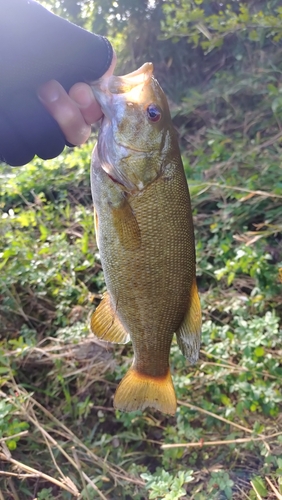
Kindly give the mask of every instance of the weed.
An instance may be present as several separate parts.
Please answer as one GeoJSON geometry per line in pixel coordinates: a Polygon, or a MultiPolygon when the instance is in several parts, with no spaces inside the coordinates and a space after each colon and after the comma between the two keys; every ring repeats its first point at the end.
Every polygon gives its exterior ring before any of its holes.
{"type": "MultiPolygon", "coordinates": [[[[192,197],[197,253],[197,274],[204,319],[200,360],[196,366],[188,366],[174,340],[171,350],[171,367],[178,400],[177,416],[169,417],[150,411],[128,414],[115,411],[111,405],[117,384],[128,368],[131,346],[112,347],[95,341],[88,333],[87,318],[106,290],[95,239],[89,176],[89,167],[92,143],[63,153],[55,160],[44,162],[37,159],[20,170],[1,165],[0,272],[0,424],[1,494],[9,498],[16,492],[20,499],[68,500],[72,498],[145,499],[151,498],[232,499],[281,498],[282,444],[281,411],[282,354],[281,349],[282,288],[281,277],[282,262],[281,99],[281,64],[277,42],[279,9],[276,2],[268,2],[267,7],[277,9],[268,18],[252,7],[237,11],[238,2],[223,3],[224,14],[199,13],[201,9],[214,9],[210,2],[195,2],[199,7],[182,19],[184,0],[179,3],[178,17],[173,17],[174,2],[165,2],[163,27],[173,31],[179,21],[183,31],[190,22],[192,40],[199,50],[187,50],[188,44],[179,43],[181,66],[176,73],[186,79],[167,78],[166,87],[175,89],[172,107],[192,197]],[[211,40],[203,39],[206,28],[213,33],[211,40]],[[267,26],[257,26],[266,19],[270,22],[267,26]],[[257,24],[251,31],[248,27],[249,22],[257,24]],[[198,17],[207,16],[207,25],[198,17]]],[[[141,3],[132,2],[121,16],[124,28],[129,16],[142,13],[141,3]]],[[[177,61],[174,39],[171,50],[173,69],[177,61]]],[[[153,2],[144,19],[149,23],[153,18],[153,2]]],[[[169,77],[169,59],[163,71],[169,77]]]]}

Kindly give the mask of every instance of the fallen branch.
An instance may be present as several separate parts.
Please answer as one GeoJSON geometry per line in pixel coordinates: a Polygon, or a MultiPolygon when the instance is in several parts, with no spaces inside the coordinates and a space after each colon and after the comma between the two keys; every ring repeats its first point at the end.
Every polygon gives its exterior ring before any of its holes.
{"type": "Polygon", "coordinates": [[[4,441],[8,441],[13,439],[17,437],[21,437],[25,436],[29,434],[29,432],[30,431],[26,430],[12,435],[11,436],[3,437],[0,438],[0,443],[4,441]]]}
{"type": "Polygon", "coordinates": [[[72,486],[70,486],[61,481],[54,478],[44,473],[24,464],[8,456],[4,453],[0,453],[0,459],[4,461],[8,462],[14,465],[20,469],[27,472],[27,473],[35,475],[36,477],[44,479],[67,491],[76,497],[78,497],[79,493],[77,489],[73,483],[72,482],[72,486]]]}
{"type": "MultiPolygon", "coordinates": [[[[278,432],[267,436],[254,437],[246,438],[241,438],[229,440],[207,441],[200,440],[199,442],[185,443],[181,443],[165,444],[161,445],[161,448],[164,449],[178,448],[199,447],[201,448],[205,446],[215,446],[245,443],[257,441],[263,441],[271,439],[280,435],[282,435],[282,432],[278,432]]],[[[282,500],[282,496],[281,499],[282,500]]]]}
{"type": "Polygon", "coordinates": [[[244,431],[244,432],[253,433],[253,430],[247,428],[239,424],[237,424],[228,420],[209,411],[203,409],[195,405],[190,404],[179,400],[178,403],[179,405],[187,407],[193,410],[195,410],[213,417],[214,418],[224,422],[225,423],[244,431]]]}
{"type": "Polygon", "coordinates": [[[275,493],[278,500],[282,500],[282,496],[277,489],[270,480],[269,478],[265,477],[266,480],[269,485],[274,493],[275,493]]]}
{"type": "Polygon", "coordinates": [[[260,190],[250,190],[246,188],[242,188],[238,186],[233,186],[219,183],[211,182],[205,182],[207,183],[202,183],[204,187],[205,184],[207,188],[208,187],[216,187],[233,190],[236,191],[248,193],[248,194],[266,197],[282,199],[282,195],[280,195],[273,193],[260,190]]]}
{"type": "Polygon", "coordinates": [[[257,499],[259,500],[263,500],[256,488],[253,482],[254,481],[250,481],[250,483],[257,496],[257,499]]]}

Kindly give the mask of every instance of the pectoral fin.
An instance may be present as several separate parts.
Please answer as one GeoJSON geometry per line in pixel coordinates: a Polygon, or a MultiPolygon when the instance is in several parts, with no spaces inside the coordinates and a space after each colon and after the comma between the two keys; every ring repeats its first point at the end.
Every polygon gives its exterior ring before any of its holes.
{"type": "Polygon", "coordinates": [[[127,250],[135,250],[139,248],[141,244],[141,234],[139,226],[137,220],[129,203],[125,197],[121,204],[117,207],[112,207],[112,211],[114,226],[118,234],[119,239],[123,247],[127,250]]]}
{"type": "Polygon", "coordinates": [[[117,316],[116,312],[112,307],[109,295],[107,291],[101,302],[95,311],[91,316],[90,321],[90,328],[93,334],[101,340],[110,342],[115,343],[119,343],[124,344],[130,341],[130,337],[128,333],[123,326],[117,316]]]}
{"type": "Polygon", "coordinates": [[[191,363],[195,363],[198,359],[199,352],[200,348],[201,332],[202,321],[201,320],[201,309],[199,297],[197,288],[196,279],[194,279],[189,300],[187,311],[184,318],[182,323],[176,333],[177,339],[178,344],[183,354],[191,363]]]}

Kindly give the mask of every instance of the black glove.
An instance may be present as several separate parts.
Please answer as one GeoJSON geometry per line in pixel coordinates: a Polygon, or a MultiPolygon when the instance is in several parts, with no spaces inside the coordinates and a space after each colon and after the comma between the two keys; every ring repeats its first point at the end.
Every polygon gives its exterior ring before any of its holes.
{"type": "Polygon", "coordinates": [[[51,13],[33,0],[0,0],[0,159],[13,166],[22,165],[29,162],[35,154],[44,159],[53,158],[60,154],[67,143],[60,128],[37,97],[37,90],[40,85],[52,79],[59,81],[67,92],[76,81],[89,83],[101,77],[109,67],[113,56],[113,50],[107,39],[90,33],[75,25],[51,13]]]}

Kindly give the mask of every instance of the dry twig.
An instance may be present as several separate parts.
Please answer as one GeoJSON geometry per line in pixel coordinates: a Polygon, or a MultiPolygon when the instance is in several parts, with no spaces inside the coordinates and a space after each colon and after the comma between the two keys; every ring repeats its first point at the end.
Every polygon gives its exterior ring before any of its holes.
{"type": "Polygon", "coordinates": [[[253,433],[253,431],[239,424],[237,424],[226,419],[213,413],[203,409],[195,405],[190,404],[180,400],[179,399],[178,404],[200,412],[205,414],[211,416],[216,419],[222,421],[227,424],[249,433],[253,433]]]}
{"type": "Polygon", "coordinates": [[[235,191],[243,192],[251,194],[255,197],[255,195],[265,197],[282,199],[282,195],[280,195],[273,193],[260,190],[251,190],[237,186],[232,186],[224,184],[212,182],[207,182],[202,184],[205,185],[207,188],[212,187],[217,187],[225,189],[229,189],[235,191]]]}
{"type": "Polygon", "coordinates": [[[282,432],[278,432],[267,436],[255,437],[245,438],[241,438],[228,440],[208,441],[203,441],[188,443],[182,443],[164,444],[160,447],[164,449],[174,448],[178,448],[199,447],[201,448],[205,446],[215,446],[235,444],[245,443],[259,441],[263,441],[271,439],[280,435],[282,435],[282,432]]]}
{"type": "Polygon", "coordinates": [[[73,483],[72,482],[72,487],[71,487],[63,482],[52,477],[44,473],[24,464],[10,457],[3,453],[0,453],[0,456],[1,460],[6,461],[14,465],[18,468],[27,472],[50,482],[54,484],[60,488],[65,490],[69,492],[73,495],[77,497],[79,496],[79,493],[77,489],[73,483]]]}
{"type": "Polygon", "coordinates": [[[270,480],[268,477],[265,477],[266,480],[272,490],[275,494],[278,500],[282,500],[282,496],[275,486],[270,480]]]}
{"type": "Polygon", "coordinates": [[[0,443],[2,442],[11,440],[17,437],[21,437],[25,436],[29,434],[29,431],[27,430],[20,432],[10,436],[5,437],[1,437],[0,439],[0,443]]]}
{"type": "Polygon", "coordinates": [[[251,483],[252,487],[255,492],[257,496],[258,500],[262,500],[262,498],[256,488],[253,482],[254,481],[249,482],[251,483]]]}

